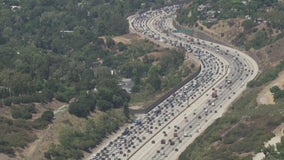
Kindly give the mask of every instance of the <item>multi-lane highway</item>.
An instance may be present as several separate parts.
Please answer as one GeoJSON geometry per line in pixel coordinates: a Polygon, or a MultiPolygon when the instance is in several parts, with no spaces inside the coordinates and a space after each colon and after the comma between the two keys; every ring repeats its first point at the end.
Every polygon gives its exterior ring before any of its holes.
{"type": "Polygon", "coordinates": [[[255,61],[245,54],[235,49],[222,45],[191,37],[181,33],[173,33],[174,28],[173,23],[174,13],[179,6],[172,6],[150,11],[128,17],[130,27],[130,31],[156,42],[163,43],[168,46],[185,48],[188,52],[192,52],[201,61],[201,71],[195,78],[187,83],[166,99],[146,114],[139,117],[135,123],[128,126],[122,134],[110,142],[102,149],[93,154],[89,159],[131,159],[135,160],[166,159],[177,159],[180,154],[201,133],[219,117],[223,114],[232,102],[245,90],[247,82],[253,79],[258,74],[258,67],[255,61]]]}

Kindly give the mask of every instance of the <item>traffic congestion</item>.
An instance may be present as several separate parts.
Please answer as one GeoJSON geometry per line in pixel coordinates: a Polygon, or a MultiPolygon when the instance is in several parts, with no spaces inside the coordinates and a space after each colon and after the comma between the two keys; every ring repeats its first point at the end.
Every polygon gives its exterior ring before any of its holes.
{"type": "Polygon", "coordinates": [[[151,10],[143,13],[133,15],[128,18],[131,31],[140,34],[149,39],[172,47],[183,48],[188,52],[193,53],[200,61],[201,69],[199,74],[147,113],[137,118],[135,122],[131,124],[114,140],[108,143],[103,149],[98,152],[93,154],[89,159],[95,160],[104,159],[113,159],[117,160],[122,159],[176,159],[181,152],[201,133],[211,124],[226,111],[229,105],[246,87],[246,83],[255,77],[258,71],[257,65],[251,58],[236,50],[228,47],[203,40],[197,39],[183,33],[174,33],[175,28],[173,22],[175,12],[180,6],[174,5],[155,10],[151,10]]]}

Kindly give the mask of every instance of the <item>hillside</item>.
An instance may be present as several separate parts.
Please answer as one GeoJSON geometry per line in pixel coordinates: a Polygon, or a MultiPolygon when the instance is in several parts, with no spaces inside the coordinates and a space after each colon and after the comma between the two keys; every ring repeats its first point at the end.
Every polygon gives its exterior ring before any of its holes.
{"type": "MultiPolygon", "coordinates": [[[[264,0],[238,1],[233,0],[223,1],[218,1],[218,3],[214,3],[210,0],[204,0],[198,1],[184,7],[178,11],[177,22],[181,25],[194,29],[197,33],[202,32],[223,42],[227,42],[242,50],[246,50],[260,65],[260,67],[265,66],[275,66],[280,60],[284,58],[280,51],[282,47],[284,23],[283,22],[284,14],[283,10],[284,2],[275,0],[269,1],[264,0]]],[[[266,68],[261,68],[262,70],[266,70],[266,68]]]]}

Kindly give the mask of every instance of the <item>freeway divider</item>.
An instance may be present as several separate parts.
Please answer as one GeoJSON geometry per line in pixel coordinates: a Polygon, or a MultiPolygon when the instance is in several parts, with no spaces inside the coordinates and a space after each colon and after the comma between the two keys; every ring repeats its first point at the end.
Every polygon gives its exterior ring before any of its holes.
{"type": "Polygon", "coordinates": [[[156,106],[166,99],[172,94],[175,92],[187,83],[194,78],[199,74],[201,70],[201,66],[199,66],[198,70],[192,75],[186,78],[186,79],[179,83],[173,88],[168,92],[161,97],[157,100],[148,106],[144,109],[138,109],[136,110],[130,109],[131,113],[138,114],[148,113],[151,110],[156,106]]]}

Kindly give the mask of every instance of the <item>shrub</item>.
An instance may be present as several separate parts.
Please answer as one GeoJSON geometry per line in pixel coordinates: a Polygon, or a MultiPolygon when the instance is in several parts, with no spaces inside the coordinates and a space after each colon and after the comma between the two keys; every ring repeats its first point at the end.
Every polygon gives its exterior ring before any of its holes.
{"type": "Polygon", "coordinates": [[[57,93],[55,97],[58,101],[64,102],[68,102],[69,100],[67,96],[62,93],[57,93]]]}
{"type": "Polygon", "coordinates": [[[38,129],[44,129],[48,126],[49,122],[44,120],[40,118],[39,118],[35,120],[31,123],[31,124],[33,128],[38,129]]]}
{"type": "Polygon", "coordinates": [[[257,25],[257,23],[256,23],[252,20],[247,20],[243,22],[242,25],[243,26],[245,31],[251,29],[257,25]]]}
{"type": "Polygon", "coordinates": [[[113,108],[113,104],[111,102],[104,100],[98,100],[97,105],[99,110],[104,111],[106,111],[112,108],[113,108]]]}
{"type": "Polygon", "coordinates": [[[51,122],[53,120],[54,116],[54,115],[53,111],[46,111],[41,115],[41,119],[45,121],[51,122]]]}
{"type": "MultiPolygon", "coordinates": [[[[4,153],[10,155],[14,155],[15,153],[13,149],[11,148],[13,147],[7,146],[7,144],[4,145],[0,144],[0,153],[4,153]]],[[[2,143],[1,141],[0,143],[2,143]]],[[[8,143],[7,141],[6,143],[8,143]]]]}
{"type": "Polygon", "coordinates": [[[11,97],[12,99],[12,103],[16,104],[20,104],[22,102],[22,98],[20,97],[11,97]]]}
{"type": "Polygon", "coordinates": [[[34,102],[33,96],[23,96],[22,99],[22,103],[30,103],[34,102]]]}
{"type": "Polygon", "coordinates": [[[123,51],[127,49],[127,46],[120,42],[117,44],[117,46],[119,51],[123,51]]]}
{"type": "Polygon", "coordinates": [[[83,158],[83,154],[80,150],[76,149],[72,149],[68,148],[68,149],[60,145],[51,144],[47,152],[44,153],[45,158],[50,159],[81,159],[83,158]]]}
{"type": "Polygon", "coordinates": [[[9,106],[11,106],[12,102],[11,98],[5,98],[4,101],[4,105],[9,106]]]}
{"type": "Polygon", "coordinates": [[[13,106],[11,109],[11,113],[13,118],[18,119],[31,119],[32,117],[32,113],[35,113],[36,111],[34,106],[33,105],[31,106],[23,106],[19,107],[13,106]]]}
{"type": "Polygon", "coordinates": [[[86,106],[82,104],[84,103],[73,102],[75,103],[71,103],[69,107],[69,110],[68,110],[70,114],[76,115],[78,117],[87,117],[89,114],[89,108],[86,106]]]}

